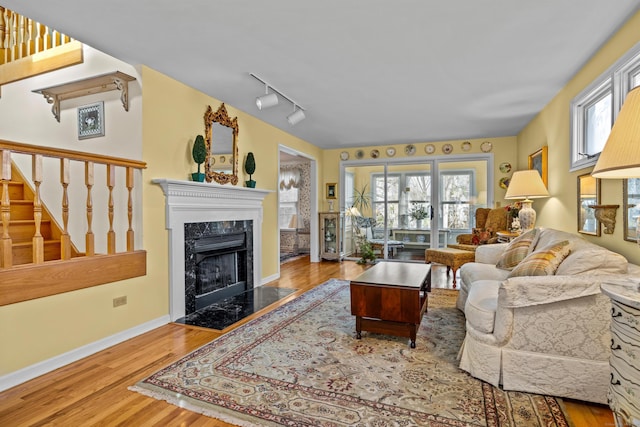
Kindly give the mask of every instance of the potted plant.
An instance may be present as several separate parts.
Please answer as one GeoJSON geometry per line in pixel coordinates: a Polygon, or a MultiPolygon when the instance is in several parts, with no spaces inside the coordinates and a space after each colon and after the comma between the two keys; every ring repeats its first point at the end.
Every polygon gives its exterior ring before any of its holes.
{"type": "Polygon", "coordinates": [[[418,203],[419,202],[412,202],[412,207],[410,213],[411,217],[415,219],[416,220],[417,228],[422,228],[422,222],[428,215],[427,211],[423,205],[418,203]]]}
{"type": "Polygon", "coordinates": [[[255,171],[256,166],[255,161],[254,155],[251,151],[247,155],[244,166],[245,167],[245,171],[249,174],[249,180],[245,182],[247,187],[251,188],[255,188],[256,182],[256,181],[252,179],[252,175],[255,171]]]}
{"type": "Polygon", "coordinates": [[[204,182],[205,178],[205,174],[200,172],[200,166],[206,159],[207,154],[204,139],[202,135],[197,135],[193,145],[192,154],[194,160],[198,165],[198,171],[191,174],[193,181],[204,182]]]}

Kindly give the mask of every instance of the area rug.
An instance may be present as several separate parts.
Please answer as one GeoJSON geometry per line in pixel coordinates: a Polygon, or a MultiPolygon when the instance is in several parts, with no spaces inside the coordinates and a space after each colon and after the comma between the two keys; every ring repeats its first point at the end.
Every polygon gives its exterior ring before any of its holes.
{"type": "Polygon", "coordinates": [[[228,333],[195,351],[129,389],[236,425],[253,426],[287,425],[292,426],[570,426],[561,409],[561,402],[553,397],[503,391],[473,378],[457,368],[456,356],[464,337],[464,317],[454,306],[456,291],[434,289],[429,298],[429,307],[420,327],[415,349],[410,349],[408,339],[363,332],[362,340],[355,339],[355,319],[350,313],[349,281],[332,279],[275,310],[228,333]]]}

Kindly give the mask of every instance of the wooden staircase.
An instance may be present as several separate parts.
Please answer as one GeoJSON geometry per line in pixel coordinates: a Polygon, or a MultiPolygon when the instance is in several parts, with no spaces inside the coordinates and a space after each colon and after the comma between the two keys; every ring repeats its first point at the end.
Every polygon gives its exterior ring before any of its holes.
{"type": "MultiPolygon", "coordinates": [[[[34,263],[33,246],[32,241],[36,231],[33,205],[34,193],[16,168],[12,165],[12,174],[13,180],[9,182],[10,214],[9,233],[12,239],[12,254],[13,266],[34,263]]],[[[43,205],[40,232],[44,239],[44,261],[61,260],[61,229],[43,205]]],[[[78,251],[72,246],[72,257],[79,256],[78,251]]]]}

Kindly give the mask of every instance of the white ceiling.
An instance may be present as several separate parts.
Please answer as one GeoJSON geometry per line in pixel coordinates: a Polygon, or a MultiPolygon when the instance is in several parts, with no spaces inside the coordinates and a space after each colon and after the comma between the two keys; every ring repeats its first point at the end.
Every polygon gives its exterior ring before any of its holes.
{"type": "Polygon", "coordinates": [[[640,6],[640,0],[543,0],[531,1],[487,0],[327,0],[311,2],[296,0],[192,0],[187,2],[160,0],[112,0],[100,1],[0,0],[3,6],[40,21],[121,60],[150,67],[322,148],[507,136],[515,135],[540,111],[601,46],[640,6]],[[277,107],[260,111],[255,107],[255,97],[264,93],[264,86],[248,74],[257,74],[306,109],[307,119],[292,128],[285,119],[294,108],[283,99],[277,107]]]}

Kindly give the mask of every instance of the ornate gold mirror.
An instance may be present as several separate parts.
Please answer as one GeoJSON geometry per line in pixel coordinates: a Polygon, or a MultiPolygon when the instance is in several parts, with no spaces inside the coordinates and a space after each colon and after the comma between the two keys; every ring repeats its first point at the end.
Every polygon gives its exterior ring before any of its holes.
{"type": "Polygon", "coordinates": [[[589,206],[600,205],[600,180],[593,177],[589,174],[578,176],[578,225],[578,232],[590,235],[600,236],[600,224],[595,215],[595,210],[589,206]]]}
{"type": "Polygon", "coordinates": [[[238,176],[237,172],[238,164],[238,151],[237,140],[239,129],[236,116],[232,120],[228,115],[223,102],[215,113],[209,105],[204,115],[205,129],[205,140],[207,151],[207,158],[205,162],[205,166],[206,182],[214,181],[220,184],[230,183],[236,185],[238,181],[238,176]]]}

